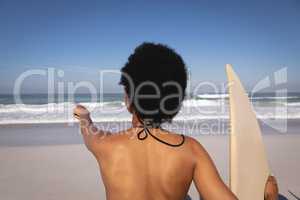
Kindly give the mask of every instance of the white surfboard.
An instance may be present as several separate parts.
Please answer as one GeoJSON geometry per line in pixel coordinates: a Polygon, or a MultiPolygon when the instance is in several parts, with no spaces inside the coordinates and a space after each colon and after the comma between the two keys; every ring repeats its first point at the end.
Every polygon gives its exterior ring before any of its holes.
{"type": "Polygon", "coordinates": [[[230,120],[230,187],[233,193],[241,200],[264,200],[264,191],[266,182],[270,172],[265,151],[264,145],[262,140],[261,131],[254,111],[246,93],[238,77],[233,70],[231,65],[227,63],[226,68],[229,87],[230,120]]]}

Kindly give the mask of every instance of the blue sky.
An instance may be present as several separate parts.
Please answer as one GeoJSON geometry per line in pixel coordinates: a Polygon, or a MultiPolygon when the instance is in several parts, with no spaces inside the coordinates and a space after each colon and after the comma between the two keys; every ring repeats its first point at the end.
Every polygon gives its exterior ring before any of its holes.
{"type": "MultiPolygon", "coordinates": [[[[195,84],[201,81],[211,81],[219,83],[226,81],[224,67],[225,63],[232,63],[246,86],[251,89],[259,80],[285,66],[288,67],[288,90],[293,91],[299,91],[300,81],[298,77],[300,73],[300,0],[282,0],[220,1],[211,0],[185,1],[168,0],[164,1],[106,1],[36,0],[32,1],[0,0],[0,93],[11,93],[16,78],[23,72],[29,69],[45,69],[51,66],[65,71],[65,75],[61,81],[90,81],[97,84],[99,79],[98,71],[104,69],[119,69],[136,46],[144,41],[150,41],[164,43],[174,48],[181,54],[188,66],[192,76],[192,82],[195,84]]],[[[28,79],[24,85],[23,92],[27,93],[36,92],[47,92],[46,88],[47,84],[45,77],[33,77],[28,79]]],[[[107,88],[112,91],[116,90],[117,77],[111,77],[106,82],[107,88]]]]}

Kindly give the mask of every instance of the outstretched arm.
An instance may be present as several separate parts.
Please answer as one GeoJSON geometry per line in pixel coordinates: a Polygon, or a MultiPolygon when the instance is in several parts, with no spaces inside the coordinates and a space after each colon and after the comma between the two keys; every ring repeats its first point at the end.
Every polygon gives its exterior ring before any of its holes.
{"type": "Polygon", "coordinates": [[[201,145],[201,144],[196,141],[194,141],[193,147],[193,151],[196,159],[195,163],[196,161],[194,172],[193,180],[200,195],[203,199],[210,200],[238,200],[235,196],[230,190],[224,183],[221,179],[215,166],[212,160],[209,155],[206,151],[201,145]]]}
{"type": "Polygon", "coordinates": [[[77,105],[74,110],[74,117],[78,119],[80,123],[80,125],[81,133],[82,133],[85,144],[90,151],[93,151],[97,142],[102,137],[110,133],[100,130],[98,130],[91,120],[89,111],[83,106],[79,105],[77,105]]]}

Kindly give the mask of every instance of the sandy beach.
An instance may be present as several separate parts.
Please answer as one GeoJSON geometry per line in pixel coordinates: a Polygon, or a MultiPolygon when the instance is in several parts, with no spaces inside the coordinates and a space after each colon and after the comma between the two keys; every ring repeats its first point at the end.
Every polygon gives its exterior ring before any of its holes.
{"type": "Polygon", "coordinates": [[[300,22],[300,0],[200,1],[138,1],[34,0],[26,1],[0,0],[0,200],[105,200],[106,196],[115,200],[133,199],[144,200],[174,200],[233,199],[237,196],[241,200],[262,200],[265,187],[265,197],[269,199],[277,195],[276,181],[272,178],[267,179],[270,171],[277,181],[279,190],[279,200],[300,200],[300,22]],[[101,130],[117,134],[132,127],[140,128],[131,141],[125,137],[108,138],[105,142],[95,142],[94,137],[85,137],[86,144],[99,160],[107,188],[106,192],[97,161],[84,144],[79,125],[92,122],[101,130]],[[231,184],[232,193],[221,182],[203,149],[195,142],[182,136],[180,141],[174,136],[161,136],[168,131],[195,138],[202,144],[212,159],[222,179],[227,185],[231,184]],[[202,195],[201,199],[193,182],[188,191],[188,184],[193,176],[202,195]],[[157,132],[151,128],[163,128],[157,132]]]}
{"type": "MultiPolygon", "coordinates": [[[[78,131],[78,125],[72,126],[68,126],[65,124],[29,124],[25,125],[0,125],[0,198],[6,200],[19,200],[17,199],[32,200],[43,199],[47,200],[62,199],[72,199],[76,200],[85,199],[105,199],[105,192],[96,161],[83,145],[81,137],[78,131]]],[[[280,193],[290,199],[294,199],[287,191],[291,191],[298,196],[300,196],[300,179],[299,172],[300,158],[299,154],[300,150],[300,134],[296,133],[300,124],[300,120],[291,120],[288,133],[280,134],[263,127],[264,136],[263,136],[269,160],[273,173],[277,178],[279,183],[280,193]]],[[[223,179],[228,183],[228,135],[198,135],[195,136],[211,155],[223,179]]],[[[192,184],[189,194],[193,200],[199,199],[198,194],[192,184]]]]}

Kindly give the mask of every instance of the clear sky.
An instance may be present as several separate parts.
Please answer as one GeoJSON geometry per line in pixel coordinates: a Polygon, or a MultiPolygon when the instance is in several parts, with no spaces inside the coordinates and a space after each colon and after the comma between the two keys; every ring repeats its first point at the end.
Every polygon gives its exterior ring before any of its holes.
{"type": "MultiPolygon", "coordinates": [[[[97,72],[102,69],[118,69],[125,63],[128,56],[138,44],[144,41],[149,41],[165,43],[177,50],[182,56],[187,64],[191,73],[193,82],[208,81],[221,82],[226,80],[224,68],[225,63],[232,63],[245,84],[250,88],[254,86],[256,82],[284,66],[288,67],[288,87],[290,91],[300,91],[300,27],[300,0],[251,0],[245,1],[219,0],[183,0],[179,1],[173,0],[158,1],[154,0],[135,1],[67,0],[0,0],[0,93],[11,93],[16,78],[24,71],[30,69],[44,69],[48,67],[55,67],[65,71],[64,80],[71,80],[76,81],[87,80],[97,83],[98,77],[97,72]]],[[[24,92],[45,92],[46,82],[44,78],[33,78],[24,85],[24,92]]],[[[113,78],[105,83],[113,91],[118,78],[113,78]]]]}

